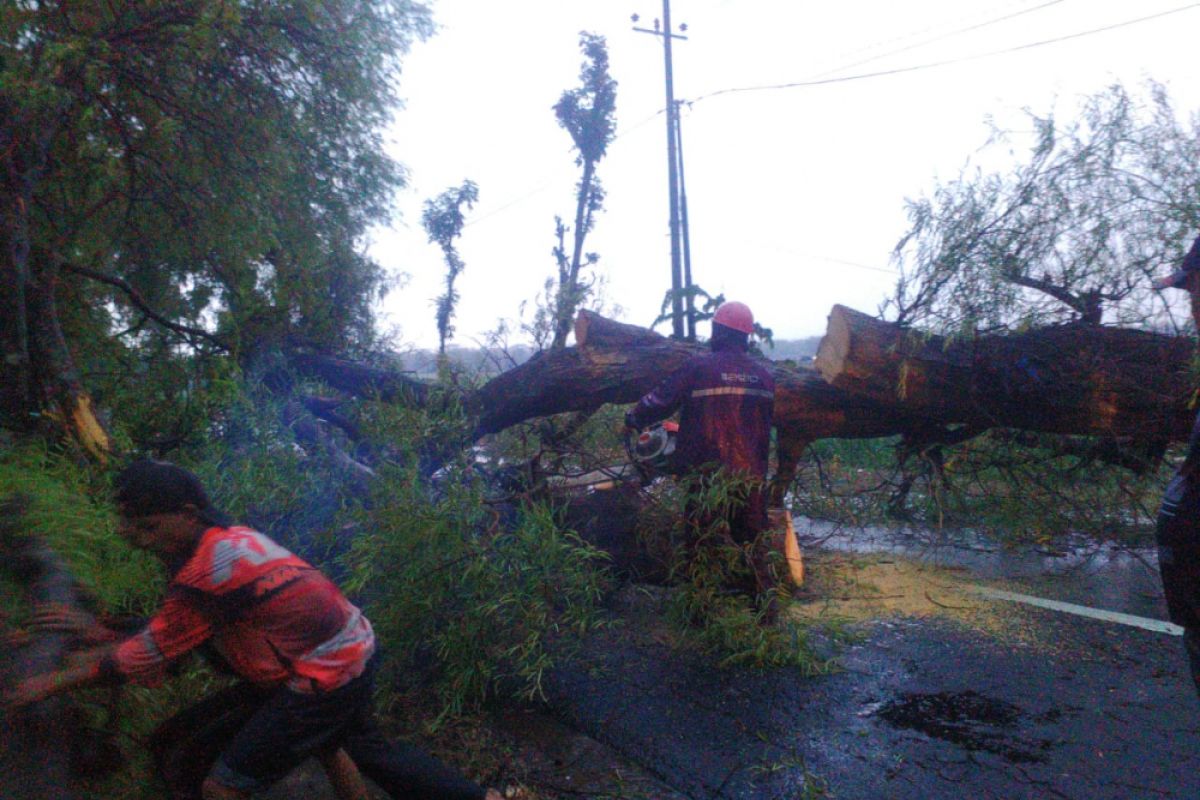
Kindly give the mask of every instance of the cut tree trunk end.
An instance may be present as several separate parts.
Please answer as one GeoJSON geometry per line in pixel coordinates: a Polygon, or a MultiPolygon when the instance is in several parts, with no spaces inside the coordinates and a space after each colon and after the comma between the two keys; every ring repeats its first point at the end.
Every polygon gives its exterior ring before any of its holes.
{"type": "Polygon", "coordinates": [[[925,334],[874,318],[842,306],[835,306],[815,361],[816,369],[834,388],[941,426],[963,425],[980,430],[996,427],[1051,433],[1143,440],[1183,440],[1189,435],[1193,413],[1187,406],[1195,383],[1190,369],[1194,344],[1186,339],[1142,331],[1085,324],[1065,325],[1006,335],[951,338],[925,334]]]}

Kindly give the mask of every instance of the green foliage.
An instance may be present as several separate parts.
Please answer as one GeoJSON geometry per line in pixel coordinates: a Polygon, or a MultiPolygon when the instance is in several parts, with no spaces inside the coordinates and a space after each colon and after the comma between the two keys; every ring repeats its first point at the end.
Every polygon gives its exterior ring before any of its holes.
{"type": "MultiPolygon", "coordinates": [[[[3,237],[29,235],[32,271],[7,255],[0,263],[5,286],[18,291],[32,278],[74,284],[74,301],[95,310],[74,335],[100,338],[126,326],[126,343],[136,348],[162,332],[144,328],[146,307],[172,322],[219,333],[223,343],[236,349],[255,348],[290,336],[342,351],[370,343],[372,306],[387,285],[380,267],[363,254],[367,227],[388,220],[393,192],[404,183],[404,170],[385,154],[381,133],[395,106],[399,60],[412,41],[432,31],[427,7],[407,0],[314,0],[232,4],[211,0],[176,5],[142,0],[117,5],[71,0],[51,5],[31,2],[5,5],[0,17],[0,162],[27,197],[3,221],[3,237]]],[[[204,340],[179,329],[194,345],[204,340]]]]}
{"type": "Polygon", "coordinates": [[[1001,434],[993,433],[955,449],[946,458],[939,492],[925,492],[913,500],[918,512],[928,519],[937,516],[979,529],[1014,543],[1048,543],[1065,535],[1081,533],[1097,541],[1144,541],[1153,524],[1169,470],[1166,464],[1139,474],[1103,461],[1090,451],[1073,449],[1059,437],[1024,437],[1017,443],[1001,434]]]}
{"type": "Polygon", "coordinates": [[[489,453],[507,464],[521,465],[521,476],[533,493],[543,492],[546,482],[559,478],[569,478],[612,466],[627,459],[628,455],[619,437],[624,428],[622,407],[607,404],[595,413],[565,413],[514,426],[495,435],[489,444],[489,453]]]}
{"type": "Polygon", "coordinates": [[[741,665],[757,667],[784,666],[797,667],[807,674],[817,674],[829,667],[811,651],[806,628],[786,613],[790,597],[786,591],[771,590],[757,597],[753,573],[748,562],[754,552],[767,552],[771,568],[778,576],[784,568],[780,554],[768,551],[764,539],[744,546],[731,541],[726,520],[731,504],[743,502],[750,486],[747,480],[721,471],[712,477],[683,479],[661,497],[664,514],[650,516],[640,532],[642,538],[662,536],[665,519],[681,520],[686,529],[672,531],[673,577],[676,584],[668,603],[668,616],[683,641],[717,658],[719,667],[741,665]]]}
{"type": "Polygon", "coordinates": [[[463,206],[470,210],[478,199],[478,186],[473,182],[466,179],[460,187],[448,189],[434,200],[426,201],[422,215],[422,223],[431,243],[435,243],[442,249],[447,267],[446,282],[446,293],[437,299],[436,321],[439,334],[439,355],[444,358],[446,342],[452,337],[454,329],[450,322],[459,297],[453,284],[465,265],[453,243],[461,234],[464,223],[463,206]]]}
{"type": "Polygon", "coordinates": [[[889,307],[899,321],[948,334],[1076,321],[1113,322],[1126,326],[1179,328],[1187,323],[1183,308],[1149,285],[1185,252],[1200,225],[1200,117],[1184,121],[1171,104],[1164,87],[1151,83],[1142,97],[1117,85],[1084,101],[1075,119],[1064,124],[1052,114],[1030,116],[1033,135],[995,130],[990,149],[1011,148],[1018,137],[1028,140],[1028,155],[1006,172],[986,173],[978,169],[935,188],[931,196],[909,202],[910,228],[894,252],[903,273],[889,307]]]}
{"type": "Polygon", "coordinates": [[[900,439],[828,440],[814,443],[792,494],[792,509],[800,514],[857,525],[892,523],[896,517],[931,527],[968,528],[1013,544],[1044,543],[1079,533],[1095,540],[1144,541],[1152,525],[1170,468],[1169,463],[1138,473],[1103,460],[1109,453],[1094,440],[994,431],[953,447],[937,448],[910,455],[902,465],[896,462],[900,439]]]}
{"type": "Polygon", "coordinates": [[[215,504],[234,519],[256,528],[323,567],[331,566],[332,553],[345,547],[339,541],[341,522],[348,509],[359,503],[361,488],[334,455],[318,447],[301,447],[286,423],[288,416],[285,402],[254,381],[238,381],[229,386],[223,407],[214,409],[202,441],[186,449],[165,453],[168,458],[193,470],[201,478],[215,504]]]}
{"type": "Polygon", "coordinates": [[[591,282],[584,280],[582,270],[598,263],[598,254],[584,252],[584,241],[594,225],[595,215],[602,211],[605,194],[595,170],[614,137],[616,128],[615,110],[617,82],[610,77],[607,47],[604,37],[585,32],[580,34],[580,47],[586,57],[579,76],[581,86],[564,92],[553,108],[557,121],[570,135],[577,153],[576,164],[583,169],[577,186],[572,248],[568,254],[565,241],[568,228],[560,217],[555,218],[556,245],[553,249],[558,271],[557,287],[543,314],[552,320],[553,336],[551,347],[558,348],[565,346],[575,314],[591,293],[591,282]]]}
{"type": "Polygon", "coordinates": [[[24,446],[12,451],[0,452],[0,496],[21,492],[33,501],[23,521],[22,533],[38,537],[63,559],[83,590],[97,602],[99,612],[143,614],[154,607],[162,587],[161,569],[150,556],[132,549],[116,534],[115,519],[110,504],[95,497],[103,497],[107,490],[106,476],[95,468],[82,467],[60,454],[35,446],[24,446]]]}
{"type": "Polygon", "coordinates": [[[476,706],[497,692],[532,697],[540,693],[542,676],[554,658],[569,652],[573,641],[603,622],[597,604],[607,583],[605,557],[569,531],[560,530],[549,507],[533,504],[510,507],[489,502],[478,466],[461,457],[437,472],[432,483],[421,478],[421,455],[416,448],[430,429],[446,422],[411,412],[378,411],[377,430],[390,429],[389,439],[398,446],[391,466],[384,470],[369,508],[358,515],[359,530],[347,559],[350,570],[349,587],[367,599],[369,614],[398,670],[412,682],[414,674],[427,678],[440,699],[443,719],[476,706]]]}
{"type": "Polygon", "coordinates": [[[889,492],[898,469],[896,452],[899,436],[877,439],[825,439],[812,443],[806,451],[790,496],[792,512],[805,516],[842,522],[854,526],[866,525],[887,520],[889,492]]]}
{"type": "Polygon", "coordinates": [[[580,86],[564,92],[554,107],[555,115],[560,126],[567,130],[578,152],[576,164],[580,166],[601,161],[606,153],[607,147],[615,137],[616,123],[614,116],[617,84],[608,73],[609,63],[605,37],[585,32],[580,34],[580,47],[586,57],[579,74],[580,86]]]}
{"type": "MultiPolygon", "coordinates": [[[[10,450],[0,450],[0,497],[16,491],[29,497],[33,502],[21,524],[21,533],[42,539],[64,562],[77,581],[84,599],[98,612],[113,615],[147,616],[157,607],[164,584],[163,567],[147,553],[133,549],[115,533],[115,515],[108,499],[108,475],[98,468],[81,466],[64,455],[29,444],[10,450]]],[[[124,689],[111,727],[130,765],[90,787],[92,796],[148,800],[162,796],[162,790],[153,779],[149,753],[137,744],[144,741],[157,723],[211,686],[214,678],[206,668],[190,667],[166,689],[153,691],[134,687],[124,689]]],[[[0,572],[0,617],[23,623],[29,610],[17,584],[0,572]]],[[[93,690],[81,693],[82,709],[94,727],[110,726],[108,690],[93,690]]]]}

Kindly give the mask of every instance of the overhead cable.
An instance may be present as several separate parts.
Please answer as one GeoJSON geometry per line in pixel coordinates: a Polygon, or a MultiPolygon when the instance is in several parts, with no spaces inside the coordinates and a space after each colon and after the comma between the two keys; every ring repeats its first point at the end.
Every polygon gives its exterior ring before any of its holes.
{"type": "Polygon", "coordinates": [[[736,93],[808,87],[833,84],[908,73],[947,66],[1022,51],[1102,33],[1161,18],[1199,7],[1200,3],[1189,4],[1162,12],[1102,27],[1007,48],[941,61],[848,76],[814,79],[795,82],[723,89],[702,95],[686,102],[694,103],[717,96],[736,93]]]}
{"type": "MultiPolygon", "coordinates": [[[[981,29],[1027,14],[1039,11],[1060,4],[1066,0],[1051,0],[1033,7],[1024,9],[988,20],[952,30],[944,34],[888,51],[854,62],[838,66],[817,74],[813,78],[820,78],[838,72],[935,43],[959,35],[981,29]]],[[[913,35],[904,38],[912,39],[913,35]]]]}

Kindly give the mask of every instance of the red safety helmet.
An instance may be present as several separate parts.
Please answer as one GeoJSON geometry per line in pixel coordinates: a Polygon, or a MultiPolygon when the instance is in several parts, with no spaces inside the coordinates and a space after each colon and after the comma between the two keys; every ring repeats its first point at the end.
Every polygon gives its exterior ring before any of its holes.
{"type": "Polygon", "coordinates": [[[754,320],[753,315],[749,307],[741,302],[731,301],[722,304],[716,311],[713,317],[712,322],[746,334],[752,334],[754,330],[754,320]]]}

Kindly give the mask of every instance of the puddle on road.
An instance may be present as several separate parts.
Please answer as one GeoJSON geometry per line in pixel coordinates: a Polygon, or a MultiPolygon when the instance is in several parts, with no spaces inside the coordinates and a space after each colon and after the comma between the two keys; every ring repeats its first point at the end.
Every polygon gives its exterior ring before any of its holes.
{"type": "Polygon", "coordinates": [[[1046,752],[1054,745],[1050,740],[1024,738],[1018,726],[1029,717],[1019,707],[969,691],[920,694],[905,694],[879,708],[875,715],[897,728],[915,730],[928,736],[950,742],[967,750],[995,753],[1011,763],[1037,763],[1046,761],[1046,752]]]}

